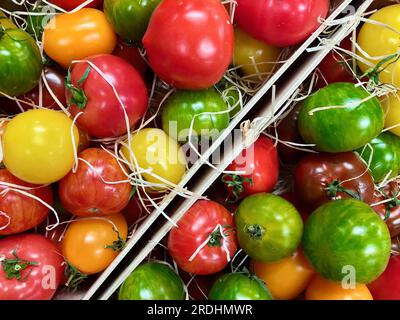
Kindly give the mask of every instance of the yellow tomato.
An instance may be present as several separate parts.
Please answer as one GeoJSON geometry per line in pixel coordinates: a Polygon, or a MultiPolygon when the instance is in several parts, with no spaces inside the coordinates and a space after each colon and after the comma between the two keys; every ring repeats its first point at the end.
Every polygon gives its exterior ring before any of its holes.
{"type": "MultiPolygon", "coordinates": [[[[361,49],[367,53],[370,57],[384,57],[398,53],[400,45],[400,35],[399,37],[400,27],[400,4],[384,7],[378,11],[369,18],[370,19],[387,25],[398,31],[397,33],[383,26],[378,25],[366,22],[361,28],[357,38],[357,42],[361,49]]],[[[400,84],[400,63],[394,63],[387,66],[387,67],[379,76],[379,80],[384,83],[392,83],[399,88],[400,84]]],[[[383,59],[381,58],[377,60],[370,59],[361,52],[358,52],[359,55],[369,61],[374,65],[383,59]]],[[[364,63],[359,61],[358,64],[362,71],[364,72],[372,67],[364,63]]]]}
{"type": "Polygon", "coordinates": [[[61,246],[63,254],[67,261],[81,272],[88,275],[100,272],[107,268],[119,253],[119,251],[109,247],[115,245],[118,240],[118,234],[122,240],[126,241],[128,229],[126,220],[122,214],[118,213],[112,215],[106,216],[99,219],[79,219],[73,222],[69,225],[63,238],[61,246]],[[113,222],[118,231],[117,233],[114,229],[113,222]],[[109,219],[112,223],[105,220],[109,219]]]}
{"type": "Polygon", "coordinates": [[[100,10],[89,8],[85,8],[71,14],[67,13],[55,16],[48,24],[45,28],[43,36],[44,46],[44,50],[48,56],[65,68],[68,68],[73,60],[83,59],[90,56],[98,54],[109,54],[113,52],[117,39],[111,25],[107,20],[105,14],[100,10]]]}
{"type": "Polygon", "coordinates": [[[384,98],[381,100],[381,104],[385,112],[385,128],[391,128],[390,131],[398,136],[400,136],[400,98],[395,96],[396,95],[388,95],[390,96],[384,98]]]}
{"type": "Polygon", "coordinates": [[[365,284],[356,284],[354,288],[344,288],[340,282],[334,282],[324,279],[319,276],[315,276],[307,288],[306,293],[306,300],[374,300],[369,290],[365,284]]]}
{"type": "Polygon", "coordinates": [[[1,11],[0,12],[0,27],[6,29],[15,29],[18,27],[9,19],[8,19],[6,15],[1,11]]]}
{"type": "MultiPolygon", "coordinates": [[[[25,112],[18,115],[9,122],[6,127],[2,138],[3,148],[3,160],[6,167],[11,173],[20,179],[27,182],[37,184],[46,184],[56,182],[65,176],[72,168],[74,161],[74,153],[71,132],[71,128],[73,124],[71,119],[61,112],[47,109],[38,109],[25,112]]],[[[74,126],[73,130],[76,146],[79,146],[79,134],[78,129],[74,126]]]]}
{"type": "MultiPolygon", "coordinates": [[[[171,138],[162,130],[154,128],[147,128],[131,135],[131,150],[136,159],[138,164],[141,169],[152,169],[152,173],[163,179],[177,185],[181,181],[186,169],[186,161],[184,153],[177,142],[171,138]]],[[[149,173],[142,173],[143,178],[150,182],[166,185],[166,183],[149,173]]],[[[135,161],[131,157],[129,150],[125,146],[122,147],[122,151],[127,160],[135,166],[135,161]]],[[[154,189],[164,189],[166,188],[158,187],[154,189]]],[[[127,140],[125,144],[129,144],[127,140]]]]}
{"type": "Polygon", "coordinates": [[[300,251],[297,251],[289,257],[279,261],[270,263],[251,261],[251,268],[259,278],[265,282],[273,297],[278,300],[290,300],[299,296],[305,289],[315,273],[311,266],[308,263],[300,251]]]}
{"type": "Polygon", "coordinates": [[[251,79],[259,79],[258,73],[262,74],[262,79],[266,79],[274,66],[274,62],[278,60],[281,50],[280,48],[274,47],[259,41],[253,38],[242,30],[237,27],[235,29],[235,46],[233,62],[235,66],[240,68],[244,75],[249,76],[255,75],[251,79]],[[256,62],[257,70],[254,65],[256,62]]]}

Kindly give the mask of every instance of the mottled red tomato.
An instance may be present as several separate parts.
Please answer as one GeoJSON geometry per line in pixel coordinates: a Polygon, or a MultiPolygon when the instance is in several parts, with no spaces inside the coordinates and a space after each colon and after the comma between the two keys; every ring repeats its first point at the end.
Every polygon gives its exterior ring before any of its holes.
{"type": "Polygon", "coordinates": [[[107,152],[102,149],[96,148],[90,148],[85,150],[78,155],[79,162],[77,172],[71,172],[59,182],[59,195],[63,206],[71,213],[78,216],[102,216],[119,212],[128,204],[132,187],[129,182],[126,182],[127,177],[116,159],[107,152]]]}
{"type": "Polygon", "coordinates": [[[384,272],[374,281],[368,285],[368,287],[373,296],[374,300],[400,300],[400,255],[396,255],[391,257],[387,266],[384,272]]]}
{"type": "Polygon", "coordinates": [[[137,46],[125,43],[123,40],[119,39],[113,53],[113,55],[117,56],[123,59],[133,66],[140,74],[144,75],[148,67],[146,61],[145,61],[140,53],[139,49],[137,46]]]}
{"type": "Polygon", "coordinates": [[[222,206],[215,202],[207,200],[199,200],[189,209],[173,229],[170,231],[168,239],[168,249],[171,256],[181,269],[189,273],[202,275],[215,273],[220,271],[225,268],[228,263],[228,256],[232,258],[237,249],[236,233],[234,229],[234,223],[232,215],[222,206]]]}
{"type": "MultiPolygon", "coordinates": [[[[65,10],[70,11],[74,9],[85,2],[87,0],[50,0],[49,2],[65,10]]],[[[92,2],[85,6],[86,7],[92,7],[90,8],[99,7],[103,2],[103,0],[93,0],[92,2]]]]}
{"type": "Polygon", "coordinates": [[[10,235],[26,231],[40,224],[45,219],[49,212],[48,208],[37,200],[36,200],[22,193],[27,193],[39,198],[51,206],[53,203],[53,193],[50,186],[40,186],[27,183],[15,177],[6,169],[0,169],[0,235],[10,235]],[[28,190],[25,188],[33,188],[35,189],[28,190]]]}

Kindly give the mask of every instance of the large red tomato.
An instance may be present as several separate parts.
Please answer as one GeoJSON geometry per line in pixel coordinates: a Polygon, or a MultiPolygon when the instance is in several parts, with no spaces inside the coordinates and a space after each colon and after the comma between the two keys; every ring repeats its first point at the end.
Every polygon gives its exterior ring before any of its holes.
{"type": "Polygon", "coordinates": [[[261,192],[271,192],[277,181],[279,173],[279,161],[277,151],[272,140],[264,136],[260,136],[252,146],[242,151],[242,153],[227,167],[227,171],[243,171],[247,173],[243,175],[227,175],[223,176],[223,180],[227,188],[233,195],[233,200],[261,192]]]}
{"type": "Polygon", "coordinates": [[[12,236],[0,240],[0,257],[2,257],[0,271],[0,300],[50,300],[53,296],[63,278],[63,273],[64,269],[63,264],[64,260],[60,252],[52,242],[41,235],[33,234],[24,234],[20,235],[12,236]]]}
{"type": "Polygon", "coordinates": [[[132,187],[128,182],[115,183],[122,181],[126,181],[127,178],[116,159],[104,150],[97,148],[91,148],[85,150],[78,155],[79,163],[77,171],[74,174],[72,171],[59,182],[59,195],[63,206],[70,212],[78,216],[102,216],[119,212],[128,204],[132,187]]]}
{"type": "Polygon", "coordinates": [[[329,0],[237,0],[238,5],[235,12],[235,20],[241,28],[257,39],[264,41],[268,44],[283,47],[297,44],[307,39],[318,27],[320,23],[318,18],[325,18],[328,12],[329,6],[329,0]]]}
{"type": "Polygon", "coordinates": [[[153,13],[146,33],[143,39],[143,44],[146,50],[151,67],[162,80],[180,89],[205,89],[217,83],[223,76],[232,60],[234,44],[234,31],[228,15],[222,3],[218,0],[187,0],[183,1],[169,0],[163,0],[153,13]]]}
{"type": "Polygon", "coordinates": [[[106,54],[89,57],[87,60],[94,64],[103,74],[105,78],[86,62],[77,63],[72,69],[70,82],[67,78],[66,88],[67,100],[71,105],[71,113],[74,117],[80,112],[84,112],[77,120],[78,126],[92,136],[100,138],[115,137],[125,134],[127,130],[125,116],[120,101],[124,104],[124,108],[129,119],[129,126],[133,127],[145,113],[147,109],[148,98],[148,94],[146,86],[140,74],[127,62],[121,58],[111,55],[106,54]],[[109,82],[112,83],[121,100],[119,101],[109,82]]]}
{"type": "MultiPolygon", "coordinates": [[[[65,10],[70,11],[74,9],[85,2],[87,0],[51,0],[48,2],[50,2],[59,7],[64,9],[65,10]]],[[[92,7],[90,8],[99,7],[103,2],[103,0],[93,0],[92,2],[85,6],[86,7],[92,7]]]]}
{"type": "Polygon", "coordinates": [[[368,287],[373,296],[374,300],[400,300],[400,255],[396,255],[391,257],[387,266],[384,272],[374,281],[368,285],[368,287]]]}
{"type": "Polygon", "coordinates": [[[232,215],[222,206],[215,202],[207,200],[199,200],[189,209],[177,224],[178,226],[172,229],[169,234],[168,243],[168,249],[171,256],[176,262],[181,269],[189,273],[202,275],[215,273],[220,271],[225,268],[228,263],[228,255],[232,258],[237,249],[236,234],[234,227],[234,221],[232,215]],[[216,228],[219,224],[221,228],[216,228]],[[221,229],[223,233],[225,237],[221,234],[221,229]],[[198,254],[194,255],[198,249],[198,254]],[[199,249],[203,245],[201,249],[199,249]]]}
{"type": "Polygon", "coordinates": [[[28,193],[39,198],[47,203],[51,206],[53,203],[53,194],[50,186],[40,186],[27,183],[15,177],[6,169],[0,169],[0,235],[8,235],[22,232],[30,229],[40,224],[45,219],[49,212],[49,209],[37,200],[21,193],[21,192],[28,193]],[[24,189],[24,187],[36,188],[30,190],[24,189]],[[21,190],[19,192],[11,189],[13,189],[21,190]],[[21,186],[17,187],[11,185],[21,186]]]}

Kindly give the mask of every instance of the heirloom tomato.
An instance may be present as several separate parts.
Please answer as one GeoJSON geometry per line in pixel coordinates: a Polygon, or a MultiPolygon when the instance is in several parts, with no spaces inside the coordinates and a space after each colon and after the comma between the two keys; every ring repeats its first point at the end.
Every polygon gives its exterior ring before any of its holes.
{"type": "MultiPolygon", "coordinates": [[[[77,7],[83,4],[87,0],[49,0],[49,2],[67,11],[71,11],[77,7]]],[[[103,0],[93,0],[93,1],[86,5],[85,7],[89,7],[93,8],[94,7],[98,7],[102,4],[103,0]]]]}
{"type": "Polygon", "coordinates": [[[400,300],[400,256],[396,255],[391,257],[387,266],[384,272],[374,281],[368,285],[369,289],[371,292],[375,300],[400,300]]]}
{"type": "Polygon", "coordinates": [[[400,98],[396,95],[392,94],[388,94],[390,95],[384,97],[381,101],[385,114],[385,128],[389,129],[391,132],[398,136],[400,136],[400,98]]]}

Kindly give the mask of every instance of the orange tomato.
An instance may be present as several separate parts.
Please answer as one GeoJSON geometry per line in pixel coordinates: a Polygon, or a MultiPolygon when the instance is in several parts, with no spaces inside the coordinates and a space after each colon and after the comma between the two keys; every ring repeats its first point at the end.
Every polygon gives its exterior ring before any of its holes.
{"type": "Polygon", "coordinates": [[[62,252],[66,259],[71,264],[81,272],[88,275],[97,273],[102,271],[108,267],[118,254],[118,252],[112,248],[105,248],[112,245],[118,240],[118,233],[114,230],[113,225],[104,219],[108,219],[114,223],[119,233],[121,239],[126,240],[128,229],[126,221],[122,214],[118,213],[97,219],[78,219],[70,224],[68,227],[61,244],[62,252]]]}
{"type": "Polygon", "coordinates": [[[65,68],[68,68],[73,60],[83,59],[90,56],[100,54],[109,54],[113,52],[117,42],[117,38],[113,30],[111,25],[107,20],[105,14],[100,10],[89,8],[84,8],[72,14],[68,13],[57,15],[46,25],[43,36],[44,50],[49,57],[65,68]]]}
{"type": "Polygon", "coordinates": [[[356,284],[356,287],[354,289],[348,288],[350,289],[343,288],[341,282],[333,282],[325,279],[317,275],[312,280],[307,288],[306,293],[306,300],[374,300],[369,290],[365,284],[356,284]]]}
{"type": "Polygon", "coordinates": [[[261,279],[265,282],[273,297],[278,300],[288,300],[296,298],[299,295],[305,290],[311,279],[314,274],[314,271],[308,263],[300,250],[298,250],[290,256],[280,261],[270,263],[251,261],[251,270],[261,279]]]}

